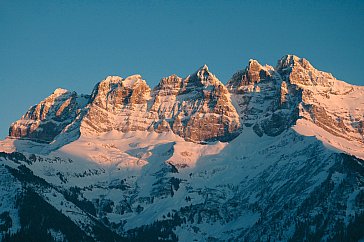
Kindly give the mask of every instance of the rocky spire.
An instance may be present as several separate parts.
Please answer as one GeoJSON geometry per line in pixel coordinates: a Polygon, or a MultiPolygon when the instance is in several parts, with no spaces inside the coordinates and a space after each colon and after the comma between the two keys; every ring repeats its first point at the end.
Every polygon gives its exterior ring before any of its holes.
{"type": "Polygon", "coordinates": [[[232,103],[227,88],[208,70],[208,66],[204,65],[191,75],[184,79],[174,75],[162,79],[154,90],[151,98],[149,88],[138,74],[125,79],[108,78],[96,87],[94,98],[89,107],[88,112],[82,120],[81,133],[97,133],[115,130],[125,132],[137,130],[164,132],[172,131],[185,139],[197,142],[209,140],[228,140],[237,135],[240,127],[239,117],[232,103]]]}
{"type": "Polygon", "coordinates": [[[201,87],[214,86],[220,85],[222,84],[212,72],[210,72],[208,67],[206,64],[201,67],[194,73],[187,77],[183,82],[183,88],[187,90],[191,88],[201,87]]]}
{"type": "Polygon", "coordinates": [[[227,84],[227,88],[233,92],[243,92],[248,90],[248,92],[255,83],[259,83],[260,81],[265,80],[271,79],[271,75],[269,71],[270,68],[266,66],[265,67],[260,64],[257,60],[250,59],[248,64],[246,68],[234,74],[227,84]]]}
{"type": "Polygon", "coordinates": [[[279,70],[283,70],[289,68],[297,67],[302,68],[306,70],[314,69],[314,68],[310,63],[309,61],[304,58],[300,58],[297,56],[288,54],[288,55],[283,56],[278,62],[277,67],[276,65],[276,70],[281,71],[279,70]]]}
{"type": "Polygon", "coordinates": [[[153,91],[159,95],[176,95],[179,93],[182,86],[182,78],[178,76],[175,74],[172,75],[167,77],[162,78],[159,83],[154,89],[153,91]]]}
{"type": "Polygon", "coordinates": [[[300,58],[294,55],[285,55],[279,60],[277,65],[275,69],[282,77],[287,83],[296,84],[294,85],[315,86],[329,87],[334,85],[336,79],[329,73],[324,72],[320,71],[313,67],[309,61],[304,58],[300,58]]]}
{"type": "Polygon", "coordinates": [[[124,79],[118,76],[108,76],[107,78],[96,85],[92,93],[92,97],[91,106],[97,106],[106,110],[116,112],[121,110],[124,105],[143,104],[150,98],[150,88],[142,78],[140,75],[133,75],[124,79]]]}

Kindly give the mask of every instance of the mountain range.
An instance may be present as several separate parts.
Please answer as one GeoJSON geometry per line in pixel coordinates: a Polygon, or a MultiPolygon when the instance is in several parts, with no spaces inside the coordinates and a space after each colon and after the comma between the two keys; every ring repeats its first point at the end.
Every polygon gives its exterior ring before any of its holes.
{"type": "Polygon", "coordinates": [[[329,73],[318,70],[307,60],[293,55],[286,55],[279,60],[276,66],[263,65],[252,59],[245,68],[237,72],[224,84],[204,65],[192,74],[184,78],[174,75],[162,78],[156,87],[151,88],[139,74],[127,77],[109,76],[97,84],[89,96],[59,88],[38,104],[33,106],[17,121],[11,124],[8,137],[0,143],[0,235],[3,241],[355,241],[364,240],[364,88],[338,80],[329,73]]]}

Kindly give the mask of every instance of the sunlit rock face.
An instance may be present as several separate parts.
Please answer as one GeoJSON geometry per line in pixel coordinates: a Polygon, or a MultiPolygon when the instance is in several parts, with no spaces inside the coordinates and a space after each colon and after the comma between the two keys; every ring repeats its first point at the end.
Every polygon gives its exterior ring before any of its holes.
{"type": "Polygon", "coordinates": [[[299,117],[313,123],[321,128],[334,135],[348,140],[352,140],[356,142],[363,143],[363,127],[364,119],[363,115],[364,111],[363,100],[364,88],[360,86],[355,86],[338,80],[328,73],[315,69],[306,59],[291,55],[286,55],[278,63],[276,69],[288,87],[286,92],[282,87],[282,103],[287,106],[290,100],[296,97],[301,100],[297,105],[299,117]],[[354,100],[357,104],[353,106],[352,100],[354,100]]]}
{"type": "Polygon", "coordinates": [[[140,75],[134,75],[125,79],[115,76],[110,76],[101,82],[97,84],[92,93],[91,97],[91,101],[88,107],[87,113],[83,118],[81,125],[81,133],[87,134],[88,133],[107,132],[112,130],[116,130],[124,132],[139,130],[145,130],[149,127],[149,123],[147,115],[147,102],[150,98],[150,89],[146,82],[142,79],[140,75]]]}
{"type": "Polygon", "coordinates": [[[279,60],[277,66],[274,68],[270,66],[262,66],[256,60],[251,60],[246,68],[234,74],[227,84],[228,89],[236,100],[237,108],[242,119],[243,126],[252,126],[258,135],[265,135],[274,136],[279,134],[296,123],[298,119],[303,119],[313,123],[331,133],[342,137],[349,140],[353,139],[359,142],[363,142],[363,117],[364,109],[362,105],[359,105],[355,108],[350,108],[350,99],[354,99],[360,102],[362,96],[364,92],[363,87],[354,86],[338,80],[333,77],[330,73],[323,72],[316,69],[305,59],[292,55],[286,55],[279,60]]]}
{"type": "Polygon", "coordinates": [[[172,132],[189,141],[197,142],[214,141],[230,141],[239,134],[244,127],[252,127],[259,136],[276,136],[296,124],[298,120],[306,120],[333,134],[348,140],[363,143],[364,109],[362,105],[353,108],[349,100],[357,100],[361,102],[364,93],[363,88],[347,84],[334,78],[331,74],[317,70],[305,59],[291,55],[286,55],[279,60],[276,67],[261,64],[255,60],[250,60],[246,68],[234,74],[225,86],[205,65],[185,78],[174,75],[163,78],[155,88],[151,89],[139,74],[124,78],[111,75],[96,85],[90,97],[80,95],[58,88],[52,95],[33,107],[18,121],[12,124],[9,131],[10,137],[30,139],[39,142],[52,142],[59,134],[68,133],[72,130],[77,135],[90,135],[113,131],[127,132],[132,131],[145,131],[161,133],[172,132]]]}
{"type": "Polygon", "coordinates": [[[208,69],[206,65],[184,79],[174,75],[163,78],[153,91],[139,75],[134,75],[124,79],[117,76],[110,76],[96,85],[90,97],[79,97],[76,93],[58,89],[49,97],[29,110],[22,118],[11,126],[9,136],[19,138],[25,138],[41,142],[50,142],[63,131],[64,133],[70,130],[80,129],[75,133],[87,135],[98,134],[114,130],[123,132],[136,131],[154,131],[160,133],[171,131],[185,139],[196,142],[219,140],[226,141],[233,139],[239,133],[240,127],[239,116],[231,102],[230,95],[226,88],[208,69]],[[65,128],[72,123],[71,129],[65,128]]]}
{"type": "Polygon", "coordinates": [[[240,125],[239,116],[231,102],[230,95],[225,86],[209,71],[207,66],[205,65],[196,72],[184,79],[183,80],[175,75],[162,80],[155,90],[155,101],[153,105],[153,111],[158,111],[158,116],[169,121],[172,131],[187,140],[195,141],[224,140],[230,140],[239,133],[240,125]],[[164,95],[167,93],[172,93],[169,95],[164,95]]]}
{"type": "Polygon", "coordinates": [[[115,130],[125,132],[138,130],[145,131],[167,132],[171,131],[188,140],[197,142],[215,140],[230,140],[237,135],[240,127],[239,117],[230,99],[230,94],[224,85],[209,71],[207,66],[203,66],[198,71],[184,79],[174,75],[162,79],[152,92],[144,80],[138,75],[123,79],[119,77],[109,77],[97,85],[94,89],[88,111],[81,124],[81,133],[105,132],[115,130]]]}
{"type": "Polygon", "coordinates": [[[227,87],[236,101],[237,108],[241,116],[243,125],[247,127],[253,127],[254,131],[260,136],[264,134],[271,136],[278,135],[292,125],[297,117],[296,108],[296,103],[299,102],[299,92],[296,93],[295,89],[287,89],[286,83],[282,81],[280,76],[272,66],[262,66],[257,60],[250,60],[247,67],[243,70],[237,72],[227,83],[227,87]],[[286,97],[290,93],[294,92],[294,98],[287,102],[286,97]]]}
{"type": "Polygon", "coordinates": [[[268,81],[272,79],[271,75],[270,70],[273,70],[273,68],[269,66],[262,66],[258,61],[254,60],[251,59],[249,62],[247,67],[243,70],[239,71],[233,75],[233,76],[229,81],[227,84],[227,88],[235,92],[242,93],[246,92],[246,91],[254,89],[255,85],[260,82],[263,81],[268,81]]]}
{"type": "Polygon", "coordinates": [[[75,92],[71,92],[64,89],[56,89],[51,95],[36,105],[31,107],[21,119],[12,124],[9,130],[9,136],[16,138],[24,138],[36,141],[49,143],[68,125],[75,120],[81,109],[85,107],[89,99],[89,96],[79,95],[75,92]]]}

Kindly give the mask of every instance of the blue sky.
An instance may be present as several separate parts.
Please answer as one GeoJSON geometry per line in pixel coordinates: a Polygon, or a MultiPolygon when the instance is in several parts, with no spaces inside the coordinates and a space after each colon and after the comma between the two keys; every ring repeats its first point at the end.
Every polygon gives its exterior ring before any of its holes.
{"type": "Polygon", "coordinates": [[[307,58],[315,67],[332,73],[337,78],[353,84],[364,85],[364,76],[362,72],[364,64],[364,1],[198,1],[141,1],[49,0],[41,1],[0,0],[0,139],[7,135],[9,125],[20,117],[32,105],[37,103],[52,93],[57,86],[82,93],[90,93],[95,84],[108,75],[119,75],[123,77],[139,72],[153,88],[162,77],[175,73],[183,77],[193,72],[199,67],[206,63],[210,69],[221,81],[226,82],[234,72],[245,67],[250,58],[256,59],[263,64],[275,65],[278,59],[288,53],[307,58]]]}

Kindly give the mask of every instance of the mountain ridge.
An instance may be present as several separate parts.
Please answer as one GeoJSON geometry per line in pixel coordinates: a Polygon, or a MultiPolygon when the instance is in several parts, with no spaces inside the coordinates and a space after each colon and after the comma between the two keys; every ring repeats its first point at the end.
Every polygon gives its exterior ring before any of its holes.
{"type": "MultiPolygon", "coordinates": [[[[90,96],[77,94],[72,91],[73,99],[68,97],[59,104],[54,102],[52,95],[30,109],[20,120],[13,123],[9,130],[9,137],[30,139],[37,142],[58,143],[62,146],[61,136],[72,126],[72,130],[82,135],[106,132],[113,130],[125,132],[140,130],[163,132],[171,131],[185,139],[194,142],[229,141],[238,135],[245,126],[252,126],[258,135],[276,135],[296,124],[297,120],[304,119],[341,138],[355,141],[356,146],[363,144],[364,121],[360,114],[363,110],[362,106],[352,109],[345,105],[341,109],[351,109],[347,113],[333,109],[330,100],[336,99],[334,105],[343,106],[338,97],[359,98],[364,92],[364,87],[351,85],[336,79],[329,73],[316,70],[306,59],[291,55],[284,55],[277,63],[276,68],[268,65],[263,66],[256,60],[250,59],[246,68],[235,73],[225,85],[211,72],[206,64],[192,74],[182,78],[174,74],[164,78],[152,89],[139,73],[125,78],[117,76],[109,76],[95,86],[90,96]],[[42,134],[42,126],[55,126],[53,135],[42,134]],[[63,110],[69,111],[68,118],[64,123],[58,123],[63,110]],[[48,111],[47,105],[53,108],[47,117],[43,113],[48,111]],[[75,104],[76,98],[83,99],[82,104],[75,104]]],[[[69,93],[62,89],[57,89],[60,96],[69,93]]],[[[355,156],[362,152],[354,151],[355,156]]],[[[347,152],[352,147],[345,147],[347,152]]]]}
{"type": "Polygon", "coordinates": [[[9,129],[13,136],[0,142],[0,237],[7,241],[38,240],[73,241],[75,237],[82,241],[266,241],[357,241],[364,238],[362,228],[364,224],[364,159],[363,129],[364,113],[364,87],[354,86],[338,80],[330,74],[317,70],[305,59],[286,54],[274,67],[250,60],[247,67],[233,74],[225,86],[204,66],[185,78],[174,75],[163,78],[152,90],[139,74],[126,78],[109,76],[95,86],[91,95],[83,96],[60,89],[30,110],[9,129]],[[37,221],[63,221],[60,223],[41,223],[37,221]],[[35,212],[41,205],[47,209],[35,212]]]}

